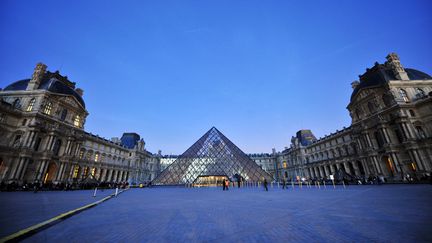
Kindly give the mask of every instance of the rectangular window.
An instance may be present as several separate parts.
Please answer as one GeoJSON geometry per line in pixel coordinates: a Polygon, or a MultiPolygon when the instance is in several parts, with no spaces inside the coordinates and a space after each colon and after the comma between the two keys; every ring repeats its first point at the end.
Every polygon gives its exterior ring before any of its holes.
{"type": "Polygon", "coordinates": [[[44,113],[48,115],[51,115],[52,109],[52,104],[53,103],[49,102],[45,104],[43,112],[44,113]]]}
{"type": "Polygon", "coordinates": [[[73,179],[76,179],[78,177],[79,171],[79,167],[77,164],[74,168],[73,177],[73,179]]]}

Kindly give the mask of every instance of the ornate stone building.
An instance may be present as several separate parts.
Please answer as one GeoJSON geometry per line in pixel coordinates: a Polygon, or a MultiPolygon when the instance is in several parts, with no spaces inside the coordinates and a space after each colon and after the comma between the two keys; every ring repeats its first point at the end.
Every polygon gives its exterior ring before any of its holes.
{"type": "Polygon", "coordinates": [[[277,180],[278,178],[278,163],[276,163],[277,155],[276,150],[272,148],[272,153],[260,153],[248,154],[249,157],[265,171],[270,174],[273,178],[277,180]]]}
{"type": "Polygon", "coordinates": [[[399,58],[395,53],[391,53],[384,64],[377,63],[360,76],[360,80],[352,83],[353,92],[347,108],[352,119],[351,126],[308,144],[301,143],[298,137],[292,140],[291,147],[278,154],[277,162],[280,166],[280,176],[290,178],[298,176],[316,178],[326,178],[340,172],[357,177],[383,176],[389,180],[402,180],[407,176],[420,178],[425,175],[432,172],[432,77],[418,70],[402,67],[399,58]]]}
{"type": "Polygon", "coordinates": [[[152,154],[145,150],[144,141],[139,139],[139,135],[135,134],[135,140],[127,139],[130,134],[124,134],[125,139],[111,141],[91,134],[84,131],[85,120],[88,115],[83,98],[83,90],[76,88],[75,84],[57,72],[52,73],[46,70],[48,66],[38,63],[31,78],[18,81],[11,84],[0,91],[0,181],[6,183],[14,182],[18,183],[40,181],[45,183],[80,182],[90,177],[101,182],[113,182],[128,181],[132,183],[146,182],[154,178],[159,168],[159,157],[152,154]]]}

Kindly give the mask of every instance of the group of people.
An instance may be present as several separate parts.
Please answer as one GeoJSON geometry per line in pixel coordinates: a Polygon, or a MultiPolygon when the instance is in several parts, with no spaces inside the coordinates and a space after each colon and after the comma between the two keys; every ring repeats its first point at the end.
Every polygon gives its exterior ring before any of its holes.
{"type": "Polygon", "coordinates": [[[129,186],[129,182],[109,183],[104,182],[100,183],[80,183],[76,182],[70,183],[43,183],[37,180],[31,183],[25,182],[21,184],[14,182],[8,183],[0,182],[0,191],[30,191],[37,192],[43,190],[65,190],[63,191],[74,190],[93,189],[96,187],[103,189],[104,188],[108,189],[109,188],[126,188],[129,186]]]}

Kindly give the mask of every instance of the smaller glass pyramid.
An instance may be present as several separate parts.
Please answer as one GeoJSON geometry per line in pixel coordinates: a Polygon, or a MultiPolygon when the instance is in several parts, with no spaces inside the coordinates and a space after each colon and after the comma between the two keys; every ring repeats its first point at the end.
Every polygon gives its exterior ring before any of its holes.
{"type": "Polygon", "coordinates": [[[240,177],[249,182],[257,182],[265,179],[270,182],[273,178],[251,159],[219,131],[213,127],[180,156],[158,176],[152,182],[153,185],[177,185],[194,183],[199,177],[208,176],[225,176],[232,179],[240,177]]]}

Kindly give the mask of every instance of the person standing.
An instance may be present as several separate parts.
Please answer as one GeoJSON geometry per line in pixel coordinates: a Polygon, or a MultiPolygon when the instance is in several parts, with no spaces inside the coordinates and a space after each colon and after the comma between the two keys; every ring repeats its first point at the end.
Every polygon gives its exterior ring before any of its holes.
{"type": "Polygon", "coordinates": [[[226,180],[225,178],[222,182],[223,190],[227,189],[226,188],[226,180]]]}
{"type": "Polygon", "coordinates": [[[267,188],[268,183],[266,179],[265,178],[263,184],[266,191],[268,191],[268,186],[267,188]]]}
{"type": "Polygon", "coordinates": [[[225,180],[225,186],[226,190],[229,190],[229,180],[225,180]]]}
{"type": "Polygon", "coordinates": [[[286,185],[286,180],[284,179],[282,179],[282,189],[285,189],[286,185]]]}

